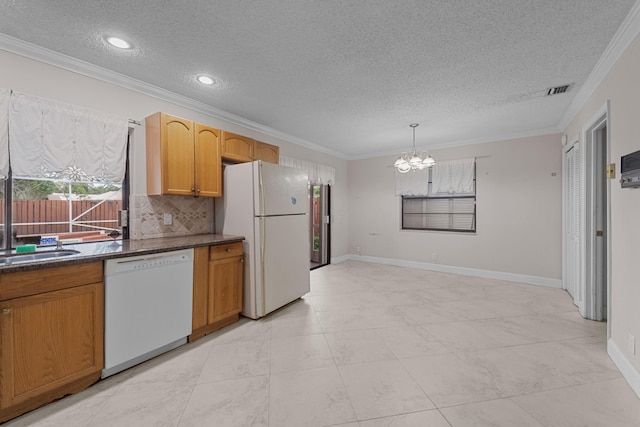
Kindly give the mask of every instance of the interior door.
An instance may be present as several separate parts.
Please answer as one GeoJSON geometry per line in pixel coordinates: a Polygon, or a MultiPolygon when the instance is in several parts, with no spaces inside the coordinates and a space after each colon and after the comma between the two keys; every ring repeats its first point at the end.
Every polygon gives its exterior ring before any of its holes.
{"type": "Polygon", "coordinates": [[[596,130],[595,141],[595,167],[594,169],[595,201],[595,287],[594,310],[595,320],[602,321],[607,319],[607,236],[608,232],[607,227],[607,185],[606,170],[607,154],[606,125],[596,130]]]}

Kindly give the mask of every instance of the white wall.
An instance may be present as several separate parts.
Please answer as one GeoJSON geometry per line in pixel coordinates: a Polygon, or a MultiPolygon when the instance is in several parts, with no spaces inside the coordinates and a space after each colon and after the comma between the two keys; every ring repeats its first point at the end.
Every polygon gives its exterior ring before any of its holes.
{"type": "Polygon", "coordinates": [[[395,196],[394,170],[391,166],[397,157],[391,156],[349,161],[349,253],[356,255],[359,246],[361,256],[474,269],[525,276],[523,281],[559,286],[561,277],[561,152],[560,134],[542,136],[465,146],[431,151],[431,155],[438,161],[477,157],[477,234],[401,230],[400,197],[395,196]],[[433,261],[433,254],[437,255],[437,261],[433,261]]]}
{"type": "MultiPolygon", "coordinates": [[[[333,224],[331,233],[332,245],[332,257],[340,257],[347,253],[347,161],[342,159],[312,150],[203,114],[157,98],[27,58],[0,50],[0,87],[67,102],[111,113],[141,121],[150,114],[160,111],[194,120],[198,122],[245,135],[279,146],[282,155],[330,165],[336,167],[336,182],[332,189],[333,224]]],[[[145,176],[145,149],[144,126],[134,128],[131,158],[132,186],[131,195],[146,194],[145,176]]]]}
{"type": "Polygon", "coordinates": [[[609,133],[610,131],[609,161],[616,164],[616,180],[610,181],[611,217],[610,239],[611,243],[610,324],[611,334],[609,346],[609,352],[640,396],[640,264],[638,260],[640,237],[640,189],[622,189],[618,181],[620,170],[620,156],[640,150],[640,51],[640,37],[637,37],[617,62],[579,112],[570,123],[565,131],[570,138],[580,133],[598,111],[609,99],[610,107],[609,133]],[[632,353],[628,342],[630,333],[636,337],[636,354],[632,353]]]}

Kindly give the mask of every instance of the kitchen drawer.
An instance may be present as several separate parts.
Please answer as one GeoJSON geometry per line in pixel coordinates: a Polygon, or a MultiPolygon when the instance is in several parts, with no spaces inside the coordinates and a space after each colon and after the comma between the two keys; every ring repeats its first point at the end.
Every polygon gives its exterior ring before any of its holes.
{"type": "Polygon", "coordinates": [[[0,301],[78,286],[93,283],[103,282],[103,263],[101,261],[68,266],[46,267],[38,269],[4,274],[0,275],[0,301]]]}
{"type": "Polygon", "coordinates": [[[209,260],[215,260],[220,259],[237,256],[243,256],[243,246],[242,242],[238,242],[234,243],[212,246],[210,248],[210,255],[209,260]]]}

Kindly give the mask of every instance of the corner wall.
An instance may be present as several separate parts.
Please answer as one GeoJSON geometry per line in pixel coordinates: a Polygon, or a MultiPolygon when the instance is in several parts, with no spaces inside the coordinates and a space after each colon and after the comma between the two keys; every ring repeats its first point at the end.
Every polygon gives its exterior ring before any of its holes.
{"type": "Polygon", "coordinates": [[[610,266],[610,328],[609,353],[638,395],[640,395],[640,264],[638,260],[640,236],[640,189],[622,189],[618,181],[620,177],[620,156],[640,150],[640,85],[638,79],[640,75],[640,36],[634,40],[570,123],[565,130],[570,139],[577,135],[583,140],[582,130],[600,109],[610,100],[609,135],[609,163],[616,163],[616,178],[609,181],[610,207],[610,220],[611,224],[609,238],[611,243],[610,266]],[[635,354],[632,350],[629,342],[630,334],[636,339],[635,354]]]}
{"type": "Polygon", "coordinates": [[[561,197],[562,187],[560,134],[549,135],[435,150],[429,152],[437,161],[477,157],[476,175],[477,197],[477,234],[428,231],[401,230],[400,197],[395,195],[395,178],[392,166],[396,156],[349,161],[349,252],[352,257],[435,269],[560,287],[561,281],[561,197]]]}

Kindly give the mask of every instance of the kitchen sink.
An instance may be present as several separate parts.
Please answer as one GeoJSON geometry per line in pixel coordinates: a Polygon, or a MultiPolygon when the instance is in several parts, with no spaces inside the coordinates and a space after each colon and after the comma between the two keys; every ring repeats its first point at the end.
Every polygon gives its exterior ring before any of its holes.
{"type": "Polygon", "coordinates": [[[36,252],[28,253],[24,253],[5,255],[0,255],[0,265],[6,265],[21,262],[29,262],[46,260],[69,256],[79,254],[80,252],[76,250],[54,250],[52,251],[36,252]]]}

